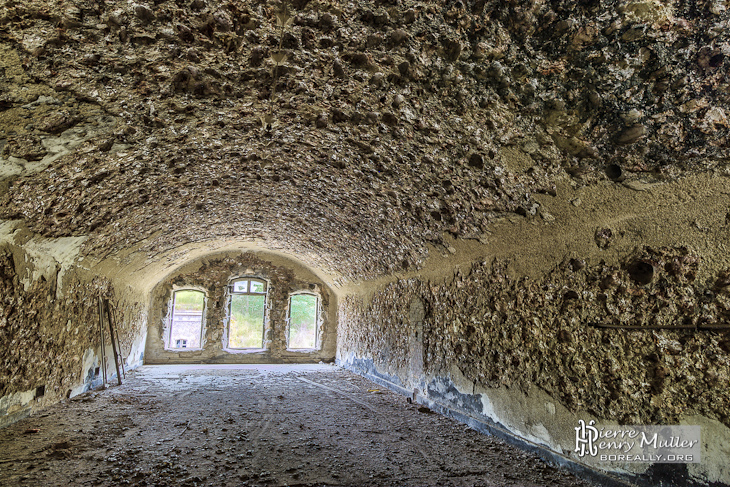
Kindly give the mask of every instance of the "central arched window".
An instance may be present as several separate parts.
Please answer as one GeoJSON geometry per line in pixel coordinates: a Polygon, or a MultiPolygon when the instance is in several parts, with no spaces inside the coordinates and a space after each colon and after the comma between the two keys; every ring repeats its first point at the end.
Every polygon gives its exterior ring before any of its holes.
{"type": "Polygon", "coordinates": [[[228,348],[235,349],[264,349],[264,331],[267,285],[266,281],[252,278],[234,280],[229,286],[228,333],[228,348]]]}

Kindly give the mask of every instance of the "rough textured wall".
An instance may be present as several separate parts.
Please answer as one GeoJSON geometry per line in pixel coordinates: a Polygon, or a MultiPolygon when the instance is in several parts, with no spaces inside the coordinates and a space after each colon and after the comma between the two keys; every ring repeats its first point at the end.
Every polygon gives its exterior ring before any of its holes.
{"type": "MultiPolygon", "coordinates": [[[[340,308],[338,359],[344,365],[378,377],[472,417],[483,417],[549,448],[567,454],[574,448],[570,435],[576,418],[587,414],[609,424],[702,424],[705,443],[720,448],[719,453],[705,451],[701,470],[693,472],[697,481],[730,481],[725,465],[728,453],[721,425],[730,426],[730,272],[723,270],[700,282],[696,277],[702,261],[685,248],[645,248],[618,267],[601,262],[591,265],[579,259],[568,259],[540,279],[509,277],[505,260],[478,263],[443,283],[415,278],[396,281],[375,291],[367,304],[353,294],[342,301],[340,308]],[[488,404],[506,398],[507,408],[501,412],[488,404]],[[633,329],[603,328],[629,325],[633,329]],[[700,416],[717,422],[715,427],[700,416]],[[553,418],[563,422],[555,427],[553,418]]],[[[649,484],[658,481],[646,473],[649,484]]]]}
{"type": "MultiPolygon", "coordinates": [[[[110,298],[112,306],[118,309],[116,316],[122,356],[128,366],[140,364],[139,336],[143,333],[139,313],[140,307],[114,298],[114,291],[109,282],[101,278],[91,279],[77,269],[67,270],[61,289],[56,288],[62,281],[41,276],[28,280],[28,273],[32,274],[33,264],[27,262],[25,254],[0,247],[0,345],[0,424],[43,406],[84,391],[94,382],[98,384],[101,374],[95,371],[101,364],[98,301],[100,295],[110,298]]],[[[113,358],[108,328],[105,323],[107,371],[110,377],[114,371],[113,358]]]]}
{"type": "Polygon", "coordinates": [[[278,4],[263,1],[217,2],[30,1],[10,4],[2,11],[3,93],[0,103],[0,147],[4,179],[0,215],[24,219],[41,235],[89,235],[84,253],[101,257],[142,241],[150,256],[188,242],[232,237],[259,239],[267,246],[307,255],[312,263],[354,277],[410,269],[422,263],[429,242],[443,243],[443,234],[480,239],[498,217],[513,214],[550,219],[534,196],[556,193],[556,179],[570,177],[578,186],[606,179],[634,187],[676,179],[685,172],[724,169],[728,159],[728,9],[724,1],[453,1],[292,1],[285,16],[278,4]]]}
{"type": "Polygon", "coordinates": [[[340,329],[341,343],[339,354],[371,358],[383,372],[406,378],[411,356],[409,337],[417,323],[409,318],[414,300],[422,301],[425,312],[422,324],[424,373],[427,378],[448,374],[451,366],[456,365],[467,380],[489,387],[528,388],[530,384],[538,386],[573,411],[584,411],[625,424],[673,424],[686,415],[701,414],[730,426],[730,273],[722,271],[713,281],[699,283],[694,278],[699,261],[685,249],[646,249],[622,268],[600,264],[589,266],[575,259],[565,262],[543,279],[509,278],[503,262],[475,264],[470,271],[457,274],[449,283],[439,284],[413,279],[394,283],[375,294],[366,308],[351,299],[344,301],[340,329]],[[646,285],[634,271],[638,261],[654,269],[646,285]],[[609,329],[600,326],[632,325],[639,330],[609,329]],[[679,330],[652,329],[659,326],[692,328],[679,330]],[[352,309],[358,309],[362,315],[352,320],[352,309]]]}
{"type": "Polygon", "coordinates": [[[145,363],[192,362],[222,363],[251,362],[308,362],[333,359],[336,339],[336,299],[327,286],[318,278],[296,266],[279,258],[270,258],[250,252],[233,255],[207,257],[200,262],[190,263],[161,282],[152,293],[145,363]],[[265,318],[264,345],[265,350],[259,352],[226,350],[227,330],[226,316],[227,288],[232,279],[240,277],[254,277],[266,280],[268,284],[265,318]],[[204,334],[202,350],[180,351],[167,349],[165,341],[169,335],[169,324],[166,320],[173,290],[191,288],[204,291],[206,295],[204,334]],[[311,352],[287,351],[287,313],[290,294],[302,291],[315,292],[320,298],[319,350],[311,352]]]}

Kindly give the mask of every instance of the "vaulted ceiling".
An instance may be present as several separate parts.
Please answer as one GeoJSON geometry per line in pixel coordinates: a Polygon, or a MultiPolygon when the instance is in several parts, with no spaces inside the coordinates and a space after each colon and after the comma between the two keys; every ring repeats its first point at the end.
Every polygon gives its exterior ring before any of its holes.
{"type": "Polygon", "coordinates": [[[728,17],[720,2],[593,1],[293,1],[285,5],[270,2],[166,1],[7,1],[0,17],[0,136],[0,218],[23,220],[32,231],[47,237],[88,236],[81,253],[96,260],[135,250],[151,258],[186,244],[238,240],[296,254],[313,265],[353,278],[414,269],[423,263],[430,244],[445,250],[451,237],[485,241],[496,221],[534,221],[551,226],[555,219],[545,202],[563,196],[559,191],[620,185],[638,190],[697,172],[723,172],[728,160],[728,17]]]}

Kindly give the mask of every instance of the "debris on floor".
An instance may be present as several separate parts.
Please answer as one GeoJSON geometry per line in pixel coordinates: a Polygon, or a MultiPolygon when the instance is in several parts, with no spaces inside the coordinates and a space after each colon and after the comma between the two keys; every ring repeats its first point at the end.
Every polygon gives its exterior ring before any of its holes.
{"type": "Polygon", "coordinates": [[[372,382],[339,368],[326,365],[230,366],[145,366],[129,374],[123,386],[86,394],[53,406],[38,415],[29,417],[0,431],[0,485],[7,486],[196,486],[341,486],[560,486],[583,487],[589,484],[528,454],[437,414],[412,414],[432,411],[390,391],[374,388],[372,382]]]}

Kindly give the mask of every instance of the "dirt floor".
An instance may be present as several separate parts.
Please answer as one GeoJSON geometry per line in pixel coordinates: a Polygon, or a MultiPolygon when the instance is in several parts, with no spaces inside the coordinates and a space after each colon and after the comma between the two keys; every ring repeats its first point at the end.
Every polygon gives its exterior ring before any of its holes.
{"type": "Polygon", "coordinates": [[[380,486],[589,486],[586,482],[546,464],[535,457],[439,415],[348,371],[329,365],[285,366],[145,366],[127,375],[125,385],[83,394],[0,430],[0,486],[237,486],[241,485],[292,486],[357,485],[380,486]]]}

